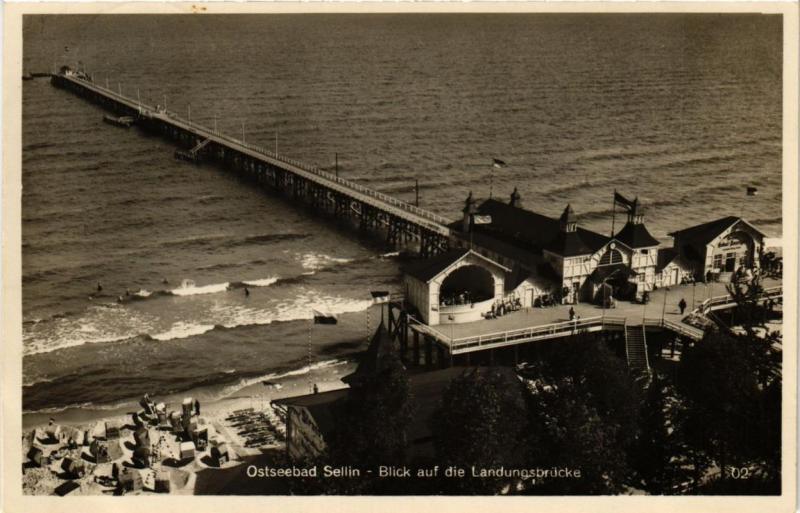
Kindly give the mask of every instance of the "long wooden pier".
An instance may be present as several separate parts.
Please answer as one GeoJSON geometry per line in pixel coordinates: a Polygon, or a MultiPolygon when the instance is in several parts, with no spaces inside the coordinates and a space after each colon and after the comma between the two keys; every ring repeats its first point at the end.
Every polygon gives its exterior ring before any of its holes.
{"type": "Polygon", "coordinates": [[[188,151],[179,151],[176,155],[189,160],[213,160],[257,183],[282,193],[302,202],[323,214],[331,214],[337,218],[351,220],[363,230],[382,234],[390,245],[412,248],[425,258],[448,249],[452,235],[447,219],[411,204],[287,157],[280,156],[263,148],[229,136],[192,122],[162,108],[153,107],[92,82],[89,78],[81,74],[65,71],[51,76],[51,83],[55,86],[72,92],[120,116],[131,116],[140,127],[150,132],[160,134],[188,151]]]}

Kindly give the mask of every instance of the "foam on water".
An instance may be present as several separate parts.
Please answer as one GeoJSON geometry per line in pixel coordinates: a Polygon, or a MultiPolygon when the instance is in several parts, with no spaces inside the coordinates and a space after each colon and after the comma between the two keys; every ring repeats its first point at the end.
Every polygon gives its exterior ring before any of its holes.
{"type": "MultiPolygon", "coordinates": [[[[224,387],[220,392],[218,398],[223,398],[228,397],[245,388],[265,381],[276,381],[285,379],[291,377],[302,376],[310,372],[337,367],[351,363],[348,359],[331,359],[313,363],[299,368],[284,372],[273,372],[264,374],[257,377],[247,378],[240,379],[237,383],[224,387]]],[[[277,384],[279,389],[281,384],[277,384]]]]}
{"type": "Polygon", "coordinates": [[[353,261],[352,258],[335,257],[320,253],[306,253],[300,257],[301,264],[303,268],[311,271],[315,271],[335,265],[345,264],[353,261]]]}
{"type": "Polygon", "coordinates": [[[185,322],[176,322],[168,331],[150,336],[155,340],[164,341],[186,338],[193,336],[200,335],[214,329],[214,325],[204,324],[196,324],[185,322]]]}
{"type": "Polygon", "coordinates": [[[63,317],[55,318],[49,321],[26,326],[23,330],[23,356],[43,353],[88,344],[117,342],[133,338],[141,333],[145,333],[151,329],[152,323],[151,319],[135,311],[111,304],[106,306],[92,306],[82,317],[63,317]],[[135,331],[131,332],[131,327],[135,327],[135,331]]]}
{"type": "Polygon", "coordinates": [[[275,283],[279,280],[279,277],[273,275],[273,277],[261,279],[252,280],[248,280],[242,281],[245,285],[257,287],[266,287],[271,285],[275,283]]]}
{"type": "MultiPolygon", "coordinates": [[[[197,286],[192,283],[184,283],[181,287],[171,290],[171,293],[177,296],[186,296],[206,294],[211,294],[226,291],[229,287],[229,282],[212,284],[201,286],[197,286]]],[[[185,282],[189,282],[189,280],[185,280],[185,282]]]]}

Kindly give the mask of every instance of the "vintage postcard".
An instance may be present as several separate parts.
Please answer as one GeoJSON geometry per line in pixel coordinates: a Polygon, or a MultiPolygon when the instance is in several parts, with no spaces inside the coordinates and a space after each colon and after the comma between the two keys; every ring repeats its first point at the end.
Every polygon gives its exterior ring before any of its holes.
{"type": "Polygon", "coordinates": [[[117,3],[5,4],[3,92],[3,511],[157,511],[169,508],[304,511],[332,509],[663,511],[793,511],[796,491],[797,179],[797,3],[592,3],[385,4],[117,3]]]}

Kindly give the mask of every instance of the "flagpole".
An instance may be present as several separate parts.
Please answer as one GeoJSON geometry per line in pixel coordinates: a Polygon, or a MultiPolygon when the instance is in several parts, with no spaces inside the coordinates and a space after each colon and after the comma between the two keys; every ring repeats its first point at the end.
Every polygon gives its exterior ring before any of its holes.
{"type": "Polygon", "coordinates": [[[471,251],[473,247],[473,241],[474,221],[474,214],[470,214],[469,231],[470,235],[469,248],[471,251]]]}
{"type": "Polygon", "coordinates": [[[313,394],[313,389],[311,373],[311,347],[312,329],[314,322],[314,313],[312,309],[312,317],[309,326],[308,330],[307,347],[307,370],[310,390],[313,394]]]}
{"type": "Polygon", "coordinates": [[[617,192],[615,188],[614,191],[614,195],[612,203],[612,223],[610,239],[614,237],[615,221],[615,216],[616,196],[617,192]]]}

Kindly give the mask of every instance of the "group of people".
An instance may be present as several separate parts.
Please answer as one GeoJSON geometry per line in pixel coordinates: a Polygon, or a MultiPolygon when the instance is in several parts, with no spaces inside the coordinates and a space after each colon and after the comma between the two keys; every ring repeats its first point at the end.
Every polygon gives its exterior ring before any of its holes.
{"type": "Polygon", "coordinates": [[[520,310],[522,306],[520,299],[517,297],[514,298],[506,299],[501,301],[497,301],[492,304],[489,312],[484,315],[486,319],[493,319],[504,315],[511,312],[520,310]]]}
{"type": "Polygon", "coordinates": [[[550,294],[545,294],[534,299],[533,306],[539,308],[551,307],[555,306],[559,306],[561,303],[560,299],[550,294]]]}
{"type": "Polygon", "coordinates": [[[471,297],[470,291],[465,291],[460,293],[447,296],[442,298],[441,302],[441,306],[464,305],[468,304],[472,304],[476,301],[471,297]]]}

